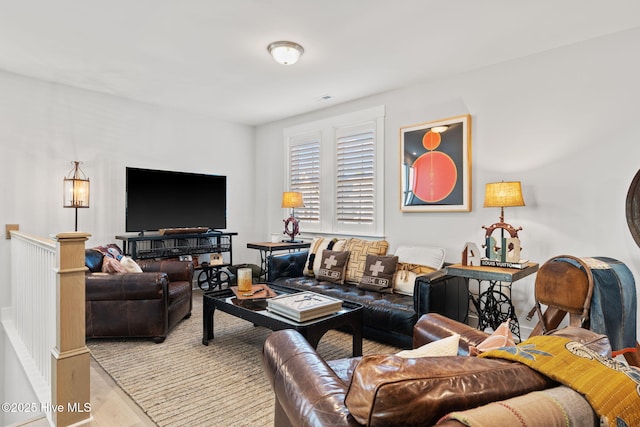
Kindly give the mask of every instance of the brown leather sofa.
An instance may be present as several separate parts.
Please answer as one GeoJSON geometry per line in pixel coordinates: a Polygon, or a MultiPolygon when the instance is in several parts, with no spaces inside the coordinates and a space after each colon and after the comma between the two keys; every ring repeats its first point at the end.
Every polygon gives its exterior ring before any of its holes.
{"type": "Polygon", "coordinates": [[[104,253],[101,249],[86,249],[85,254],[85,263],[89,270],[86,275],[86,338],[151,337],[157,343],[163,342],[171,329],[181,320],[190,316],[192,308],[192,281],[194,269],[192,262],[173,260],[142,260],[136,261],[144,272],[140,273],[102,273],[104,253]]]}
{"type": "MultiPolygon", "coordinates": [[[[408,426],[431,426],[448,413],[464,410],[557,386],[555,382],[522,364],[505,360],[469,357],[469,346],[476,346],[487,338],[487,334],[438,314],[432,313],[421,316],[415,327],[414,348],[459,332],[460,338],[458,356],[446,357],[428,357],[413,359],[408,363],[400,362],[397,355],[373,355],[325,362],[301,336],[293,330],[274,331],[265,342],[263,353],[263,366],[275,393],[275,426],[356,426],[360,425],[383,426],[397,425],[408,426]],[[354,417],[349,408],[358,408],[366,413],[365,421],[361,416],[354,417]],[[380,378],[384,378],[384,387],[380,386],[380,378]]],[[[607,337],[581,328],[570,327],[554,332],[582,343],[604,356],[610,357],[611,351],[607,337]]],[[[456,421],[445,421],[444,426],[462,426],[456,421]]]]}

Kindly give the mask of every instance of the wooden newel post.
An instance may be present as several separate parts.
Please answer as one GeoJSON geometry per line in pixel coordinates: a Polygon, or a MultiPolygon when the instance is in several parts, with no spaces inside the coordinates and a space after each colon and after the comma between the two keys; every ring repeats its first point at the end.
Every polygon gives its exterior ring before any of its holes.
{"type": "Polygon", "coordinates": [[[51,418],[55,426],[67,426],[78,423],[83,423],[91,419],[90,387],[90,354],[85,341],[85,243],[91,234],[79,232],[60,233],[54,238],[57,242],[56,271],[56,347],[52,350],[51,407],[51,418]]]}

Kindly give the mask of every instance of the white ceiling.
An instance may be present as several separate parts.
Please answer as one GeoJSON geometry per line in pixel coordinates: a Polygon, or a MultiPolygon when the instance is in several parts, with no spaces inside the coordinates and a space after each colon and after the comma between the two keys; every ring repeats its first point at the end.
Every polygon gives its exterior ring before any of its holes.
{"type": "Polygon", "coordinates": [[[234,122],[257,125],[381,92],[458,73],[640,26],[640,0],[297,0],[0,0],[0,69],[37,78],[155,104],[172,106],[234,122]],[[266,46],[275,40],[292,40],[304,46],[306,52],[295,66],[280,66],[267,55],[266,46]],[[328,101],[317,101],[323,95],[332,96],[328,101]]]}

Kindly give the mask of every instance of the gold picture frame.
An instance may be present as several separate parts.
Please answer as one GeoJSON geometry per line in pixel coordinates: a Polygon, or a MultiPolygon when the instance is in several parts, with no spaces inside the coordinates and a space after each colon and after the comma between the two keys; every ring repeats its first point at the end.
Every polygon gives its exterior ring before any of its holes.
{"type": "Polygon", "coordinates": [[[401,211],[408,212],[467,212],[472,210],[471,189],[471,115],[463,115],[409,126],[400,128],[400,158],[401,187],[400,196],[401,211]]]}

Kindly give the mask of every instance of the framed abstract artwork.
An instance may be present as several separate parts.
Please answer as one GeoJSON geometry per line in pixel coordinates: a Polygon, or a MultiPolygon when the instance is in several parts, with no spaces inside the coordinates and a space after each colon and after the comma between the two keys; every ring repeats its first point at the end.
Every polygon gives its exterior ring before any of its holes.
{"type": "Polygon", "coordinates": [[[400,128],[401,186],[401,210],[408,212],[456,212],[471,211],[471,115],[464,115],[400,128]]]}

